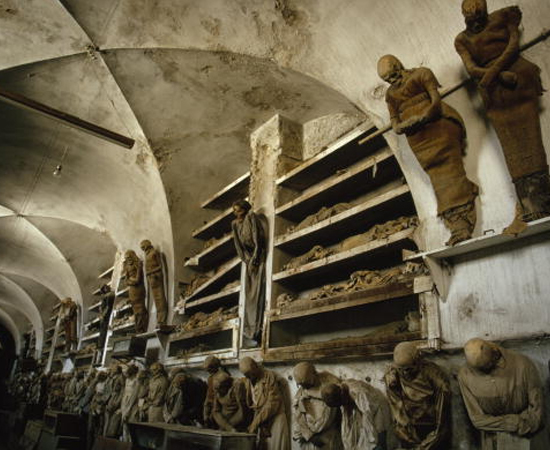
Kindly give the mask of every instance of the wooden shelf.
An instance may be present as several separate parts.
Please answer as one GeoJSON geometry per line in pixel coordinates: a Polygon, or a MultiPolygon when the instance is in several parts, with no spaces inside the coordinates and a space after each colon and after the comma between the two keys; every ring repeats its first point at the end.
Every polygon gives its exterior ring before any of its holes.
{"type": "Polygon", "coordinates": [[[279,236],[275,240],[274,246],[293,254],[303,254],[315,245],[330,245],[357,233],[363,232],[378,223],[404,215],[413,214],[414,210],[414,205],[409,188],[406,184],[401,184],[366,201],[341,213],[331,217],[316,224],[300,230],[279,236]]]}
{"type": "Polygon", "coordinates": [[[98,317],[97,317],[92,320],[86,323],[85,325],[86,329],[90,329],[92,326],[93,325],[100,322],[100,318],[98,317]]]}
{"type": "Polygon", "coordinates": [[[92,295],[97,296],[103,295],[101,293],[101,288],[99,288],[95,290],[92,294],[92,295]]]}
{"type": "Polygon", "coordinates": [[[234,218],[232,207],[219,214],[202,226],[192,232],[192,237],[201,240],[207,240],[213,238],[219,238],[231,231],[231,223],[234,218]]]}
{"type": "Polygon", "coordinates": [[[185,363],[194,362],[209,355],[214,355],[222,359],[236,358],[238,354],[238,347],[240,324],[239,317],[235,317],[215,325],[189,331],[172,334],[169,338],[169,358],[173,361],[181,361],[185,363]],[[195,348],[201,344],[207,344],[210,348],[195,348]],[[180,357],[179,354],[182,351],[186,351],[186,357],[180,357]]]}
{"type": "Polygon", "coordinates": [[[276,184],[282,186],[301,191],[319,182],[335,173],[337,171],[350,166],[374,151],[386,145],[385,140],[381,137],[375,140],[367,147],[362,147],[358,145],[357,141],[363,137],[367,136],[376,130],[370,123],[364,123],[333,143],[326,149],[306,161],[276,180],[276,184]]]}
{"type": "Polygon", "coordinates": [[[61,303],[57,303],[53,306],[52,311],[52,312],[56,312],[58,309],[59,311],[59,309],[61,305],[61,303]]]}
{"type": "Polygon", "coordinates": [[[550,232],[550,217],[546,217],[529,223],[526,229],[520,234],[516,236],[504,234],[491,234],[478,237],[461,242],[452,247],[444,247],[428,251],[414,254],[403,259],[407,260],[411,260],[429,257],[436,259],[442,259],[451,258],[463,255],[469,255],[486,248],[494,248],[502,245],[520,242],[524,239],[533,236],[539,235],[550,232]]]}
{"type": "Polygon", "coordinates": [[[416,341],[423,343],[419,332],[405,332],[407,333],[397,334],[389,338],[366,337],[337,339],[329,341],[295,345],[286,347],[271,348],[266,351],[264,357],[265,361],[285,361],[308,360],[312,361],[360,357],[371,359],[377,357],[387,356],[391,355],[396,345],[401,342],[406,341],[416,341]]]}
{"type": "Polygon", "coordinates": [[[114,271],[114,265],[106,270],[98,276],[98,279],[109,279],[111,278],[114,271]]]}
{"type": "Polygon", "coordinates": [[[91,334],[82,338],[81,341],[83,342],[95,340],[99,338],[99,332],[98,332],[91,334]]]}
{"type": "Polygon", "coordinates": [[[112,328],[113,335],[115,333],[117,333],[122,331],[126,331],[127,329],[131,329],[135,327],[135,323],[133,322],[117,326],[112,328]]]}
{"type": "Polygon", "coordinates": [[[49,321],[52,322],[56,322],[57,320],[57,315],[52,315],[51,317],[50,315],[49,321]]]}
{"type": "Polygon", "coordinates": [[[236,287],[223,291],[207,296],[200,298],[190,302],[186,303],[183,309],[186,310],[213,303],[219,304],[226,303],[231,300],[238,301],[239,296],[240,286],[236,286],[236,287]]]}
{"type": "Polygon", "coordinates": [[[205,249],[196,255],[187,260],[184,266],[189,267],[198,268],[205,271],[217,266],[231,258],[236,256],[236,251],[232,235],[229,234],[211,246],[205,249]]]}
{"type": "Polygon", "coordinates": [[[94,312],[99,312],[100,307],[101,305],[101,301],[95,303],[87,309],[89,310],[87,311],[94,312]]]}
{"type": "Polygon", "coordinates": [[[390,148],[385,148],[375,154],[356,164],[343,173],[334,175],[306,190],[295,199],[276,209],[276,214],[290,220],[298,222],[309,215],[315,213],[322,207],[352,200],[363,194],[384,184],[402,177],[402,173],[390,148]]]}
{"type": "Polygon", "coordinates": [[[47,328],[45,331],[46,334],[53,333],[55,330],[55,326],[54,326],[47,328]]]}
{"type": "Polygon", "coordinates": [[[248,172],[236,180],[225,187],[210,197],[205,201],[201,203],[201,208],[208,209],[225,209],[231,207],[235,201],[248,197],[248,193],[250,180],[250,172],[248,172]]]}
{"type": "Polygon", "coordinates": [[[240,272],[241,263],[240,259],[236,258],[228,264],[208,281],[200,286],[192,294],[185,298],[186,304],[192,300],[213,294],[231,281],[238,279],[240,272]]]}
{"type": "Polygon", "coordinates": [[[170,336],[170,342],[176,342],[185,340],[196,337],[215,333],[231,329],[238,323],[238,318],[234,317],[223,322],[212,326],[176,333],[172,333],[170,336]]]}
{"type": "Polygon", "coordinates": [[[271,312],[270,321],[273,322],[299,318],[300,317],[316,315],[356,306],[393,300],[415,294],[414,283],[414,279],[412,278],[405,282],[389,284],[384,286],[379,286],[359,291],[347,293],[325,299],[315,300],[298,300],[289,304],[288,306],[282,309],[278,308],[271,312]]]}
{"type": "Polygon", "coordinates": [[[132,309],[132,305],[131,304],[127,304],[120,308],[114,309],[115,316],[118,316],[124,313],[130,311],[131,313],[132,309]]]}
{"type": "Polygon", "coordinates": [[[122,290],[115,293],[115,297],[117,298],[122,297],[128,297],[129,295],[129,287],[127,287],[123,289],[122,290]]]}
{"type": "Polygon", "coordinates": [[[273,281],[282,282],[302,283],[310,287],[317,286],[321,283],[326,284],[327,280],[326,276],[330,273],[335,274],[339,274],[344,278],[347,272],[362,269],[364,264],[372,263],[374,257],[379,255],[384,252],[392,251],[397,247],[400,249],[414,246],[412,239],[415,229],[410,228],[394,234],[387,238],[373,241],[346,251],[338,253],[304,265],[299,267],[276,273],[272,277],[273,281]]]}

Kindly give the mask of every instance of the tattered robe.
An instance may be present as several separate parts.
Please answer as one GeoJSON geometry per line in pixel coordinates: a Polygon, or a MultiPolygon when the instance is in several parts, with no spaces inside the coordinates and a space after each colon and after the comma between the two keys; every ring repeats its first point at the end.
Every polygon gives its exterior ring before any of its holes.
{"type": "Polygon", "coordinates": [[[347,380],[341,384],[347,386],[350,396],[353,401],[354,405],[345,405],[340,408],[342,416],[341,433],[344,450],[375,450],[387,448],[385,440],[387,440],[392,431],[390,409],[387,401],[383,394],[377,389],[365,382],[357,380],[347,380]]]}
{"type": "Polygon", "coordinates": [[[262,378],[253,385],[249,382],[248,384],[249,396],[249,405],[254,411],[254,421],[260,423],[259,433],[260,437],[259,450],[290,450],[291,448],[288,421],[285,410],[283,392],[275,373],[264,369],[262,378]]]}
{"type": "Polygon", "coordinates": [[[401,376],[398,370],[392,367],[385,376],[386,392],[395,426],[395,433],[400,440],[408,445],[424,450],[448,450],[451,418],[450,404],[451,398],[450,383],[448,377],[439,366],[428,361],[418,361],[418,373],[410,380],[401,376]]]}
{"type": "MultiPolygon", "coordinates": [[[[482,450],[493,450],[497,432],[503,432],[521,436],[534,434],[543,427],[543,413],[544,409],[542,385],[539,373],[532,361],[525,356],[516,352],[499,347],[502,356],[494,370],[487,375],[467,366],[462,367],[458,376],[459,385],[470,419],[475,427],[481,431],[482,441],[482,450]]],[[[541,446],[530,447],[534,450],[549,449],[547,442],[541,442],[541,446]]],[[[537,440],[542,440],[543,436],[539,436],[537,440]]]]}
{"type": "Polygon", "coordinates": [[[245,305],[245,314],[243,328],[243,333],[245,337],[259,341],[261,337],[263,315],[265,304],[265,237],[262,224],[258,216],[250,210],[244,218],[242,222],[238,220],[232,221],[232,230],[235,247],[239,258],[246,264],[245,291],[246,302],[245,305]]]}
{"type": "Polygon", "coordinates": [[[293,436],[295,440],[303,439],[306,441],[300,444],[301,449],[306,450],[316,450],[320,448],[335,450],[343,449],[341,436],[339,419],[340,415],[339,409],[330,407],[323,401],[320,393],[323,386],[329,383],[338,383],[341,381],[332,374],[325,372],[318,373],[320,384],[318,388],[306,389],[299,387],[294,399],[293,407],[295,420],[293,436]]]}
{"type": "Polygon", "coordinates": [[[162,373],[154,376],[149,380],[148,405],[148,422],[164,422],[163,409],[169,384],[168,378],[162,373]]]}
{"type": "MultiPolygon", "coordinates": [[[[451,209],[465,205],[474,201],[478,191],[477,186],[467,178],[462,159],[465,142],[465,128],[462,120],[458,112],[445,103],[441,101],[441,116],[435,120],[426,123],[414,133],[407,133],[407,141],[420,164],[430,178],[437,200],[439,215],[451,209]]],[[[392,119],[396,118],[400,121],[405,121],[414,116],[422,116],[432,103],[428,91],[438,89],[439,84],[433,72],[427,68],[418,68],[408,70],[400,86],[390,86],[386,94],[386,100],[389,112],[392,119]]]]}

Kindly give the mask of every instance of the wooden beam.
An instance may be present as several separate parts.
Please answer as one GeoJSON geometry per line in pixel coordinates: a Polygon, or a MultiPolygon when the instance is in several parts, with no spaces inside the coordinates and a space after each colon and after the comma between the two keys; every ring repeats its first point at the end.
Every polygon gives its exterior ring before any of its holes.
{"type": "Polygon", "coordinates": [[[79,118],[75,116],[61,111],[38,102],[16,93],[10,92],[0,88],[0,100],[20,108],[32,111],[47,117],[51,119],[56,120],[66,125],[128,149],[133,147],[135,140],[104,128],[79,118]]]}

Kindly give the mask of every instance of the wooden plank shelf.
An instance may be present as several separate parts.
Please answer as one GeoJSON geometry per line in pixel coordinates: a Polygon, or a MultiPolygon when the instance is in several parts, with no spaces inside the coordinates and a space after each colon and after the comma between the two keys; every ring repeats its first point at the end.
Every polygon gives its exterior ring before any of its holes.
{"type": "Polygon", "coordinates": [[[196,362],[209,355],[214,355],[222,359],[236,358],[238,354],[238,348],[240,325],[240,319],[237,317],[233,317],[215,325],[187,331],[172,334],[169,338],[169,359],[176,361],[181,361],[185,363],[196,362]],[[185,356],[180,356],[181,352],[185,352],[185,356]]]}
{"type": "Polygon", "coordinates": [[[240,259],[236,258],[230,262],[221,270],[209,280],[203,284],[190,295],[184,299],[186,303],[196,299],[216,293],[225,285],[232,281],[236,280],[240,275],[240,271],[241,263],[240,259]]]}
{"type": "Polygon", "coordinates": [[[118,333],[132,329],[135,327],[135,323],[133,322],[117,326],[112,328],[113,334],[118,333]]]}
{"type": "Polygon", "coordinates": [[[95,303],[88,308],[88,311],[93,312],[99,312],[99,310],[101,305],[101,301],[95,303]]]}
{"type": "Polygon", "coordinates": [[[364,231],[378,223],[404,215],[412,215],[414,211],[414,205],[409,187],[405,184],[401,184],[343,212],[301,230],[278,236],[275,240],[274,246],[295,255],[304,253],[316,245],[322,245],[327,246],[343,240],[347,237],[364,231]]]}
{"type": "Polygon", "coordinates": [[[88,329],[92,328],[93,325],[94,327],[97,322],[97,325],[100,321],[100,318],[98,317],[97,317],[85,324],[85,327],[88,329]]]}
{"type": "Polygon", "coordinates": [[[191,267],[200,269],[206,271],[211,269],[226,261],[232,257],[236,257],[236,250],[233,242],[233,238],[231,234],[227,235],[213,245],[205,249],[196,255],[187,260],[184,265],[187,267],[191,267]]]}
{"type": "Polygon", "coordinates": [[[419,344],[424,343],[419,332],[404,332],[406,333],[397,334],[389,338],[371,337],[347,338],[321,342],[293,345],[294,346],[270,348],[265,353],[264,360],[272,362],[283,361],[309,360],[313,361],[337,359],[359,358],[366,358],[371,359],[379,357],[383,357],[391,355],[396,345],[401,342],[406,341],[418,341],[419,344]]]}
{"type": "Polygon", "coordinates": [[[45,331],[46,334],[50,334],[50,333],[54,334],[53,333],[55,330],[55,326],[54,326],[47,328],[45,331]]]}
{"type": "Polygon", "coordinates": [[[91,334],[82,338],[81,341],[84,342],[96,340],[99,338],[99,332],[98,332],[91,334]]]}
{"type": "Polygon", "coordinates": [[[92,294],[92,295],[97,296],[103,295],[101,293],[101,289],[99,288],[95,290],[92,294]]]}
{"type": "Polygon", "coordinates": [[[98,276],[98,279],[109,279],[111,278],[114,271],[114,265],[106,270],[98,276]]]}
{"type": "Polygon", "coordinates": [[[61,303],[57,303],[53,306],[52,311],[52,312],[56,312],[58,309],[59,311],[59,309],[61,305],[61,303]]]}
{"type": "Polygon", "coordinates": [[[236,286],[236,287],[219,292],[208,296],[202,297],[190,302],[186,302],[184,309],[185,310],[191,309],[208,304],[210,305],[214,303],[219,304],[225,304],[231,301],[238,301],[239,296],[240,286],[236,286]]]}
{"type": "Polygon", "coordinates": [[[115,293],[115,297],[119,298],[120,297],[128,297],[129,295],[129,287],[127,287],[115,293]]]}
{"type": "Polygon", "coordinates": [[[49,321],[52,322],[56,322],[57,320],[57,315],[52,315],[51,317],[50,315],[49,321]]]}
{"type": "Polygon", "coordinates": [[[442,247],[437,249],[414,254],[404,258],[406,261],[429,257],[435,259],[442,259],[451,258],[463,255],[471,255],[482,249],[493,248],[507,244],[517,243],[529,237],[544,234],[550,232],[550,217],[546,217],[528,223],[527,227],[523,232],[516,236],[504,234],[490,234],[477,237],[461,242],[452,247],[442,247]]]}
{"type": "Polygon", "coordinates": [[[375,287],[359,291],[347,293],[324,299],[316,300],[296,300],[283,309],[272,310],[269,321],[273,322],[326,313],[338,310],[367,304],[376,303],[393,300],[415,294],[414,285],[414,279],[412,278],[404,282],[375,287]]]}
{"type": "Polygon", "coordinates": [[[410,228],[396,233],[384,239],[375,240],[346,251],[335,254],[301,266],[276,273],[272,277],[273,281],[288,283],[302,283],[311,287],[327,282],[326,278],[322,278],[330,273],[335,274],[341,273],[343,276],[347,272],[362,269],[362,265],[367,264],[383,253],[386,252],[394,252],[396,248],[402,249],[415,247],[414,243],[412,239],[415,229],[410,228]]]}
{"type": "Polygon", "coordinates": [[[202,226],[192,232],[192,237],[201,240],[207,240],[213,238],[219,238],[231,231],[231,223],[234,218],[232,207],[219,214],[202,226]]]}
{"type": "Polygon", "coordinates": [[[206,209],[225,209],[231,207],[235,201],[248,197],[248,193],[250,180],[250,172],[246,173],[201,203],[201,208],[206,209]]]}
{"type": "Polygon", "coordinates": [[[197,329],[176,333],[172,333],[169,338],[170,342],[176,342],[219,332],[231,329],[238,323],[238,319],[236,316],[235,318],[231,318],[221,323],[212,326],[204,327],[197,329]]]}
{"type": "Polygon", "coordinates": [[[366,192],[391,181],[401,178],[402,174],[395,158],[390,148],[385,148],[370,157],[354,165],[344,172],[336,174],[304,191],[300,196],[276,209],[276,214],[293,221],[299,221],[311,214],[316,213],[321,207],[343,202],[350,201],[366,192]]]}
{"type": "Polygon", "coordinates": [[[132,306],[131,304],[127,304],[122,307],[115,309],[114,310],[115,317],[117,317],[123,314],[128,312],[132,312],[132,306]]]}
{"type": "Polygon", "coordinates": [[[368,154],[386,145],[383,138],[373,141],[369,147],[360,147],[356,142],[363,137],[371,134],[376,130],[369,121],[362,124],[336,141],[324,150],[287,173],[275,181],[277,185],[282,186],[301,191],[315,184],[332,175],[337,171],[348,167],[368,155],[368,154]]]}

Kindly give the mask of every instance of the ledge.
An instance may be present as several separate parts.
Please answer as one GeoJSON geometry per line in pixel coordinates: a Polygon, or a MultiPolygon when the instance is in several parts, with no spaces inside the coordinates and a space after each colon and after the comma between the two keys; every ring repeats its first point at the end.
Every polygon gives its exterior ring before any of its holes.
{"type": "Polygon", "coordinates": [[[114,266],[112,266],[98,276],[98,279],[110,279],[114,271],[114,266]]]}
{"type": "Polygon", "coordinates": [[[116,309],[113,310],[115,314],[115,316],[118,316],[128,311],[132,311],[132,305],[130,304],[128,304],[120,308],[116,309]]]}
{"type": "Polygon", "coordinates": [[[248,196],[248,192],[250,180],[250,172],[246,173],[201,203],[201,208],[208,209],[224,209],[232,206],[233,202],[239,200],[248,196]]]}
{"type": "Polygon", "coordinates": [[[95,303],[87,309],[91,312],[99,311],[100,305],[101,305],[101,301],[95,303]]]}
{"type": "Polygon", "coordinates": [[[298,300],[289,304],[288,306],[282,309],[277,309],[271,312],[270,322],[273,322],[320,314],[367,304],[376,303],[392,300],[402,297],[410,296],[416,293],[414,287],[414,278],[402,283],[395,283],[354,292],[346,293],[336,296],[324,299],[316,300],[298,300]]]}
{"type": "Polygon", "coordinates": [[[293,253],[306,252],[316,244],[334,243],[351,235],[363,231],[376,224],[388,219],[388,216],[405,215],[414,213],[414,206],[409,187],[405,183],[378,195],[350,209],[303,229],[278,236],[275,240],[274,246],[293,253]],[[396,212],[392,215],[389,210],[396,212]]]}
{"type": "Polygon", "coordinates": [[[192,309],[205,304],[217,302],[221,302],[224,300],[234,299],[238,301],[239,294],[240,290],[240,285],[233,288],[200,298],[185,304],[185,308],[176,308],[177,311],[184,310],[192,309]]]}
{"type": "Polygon", "coordinates": [[[121,297],[128,297],[129,293],[129,287],[127,287],[117,292],[116,291],[115,296],[116,298],[121,297]]]}
{"type": "Polygon", "coordinates": [[[221,239],[213,245],[205,249],[185,262],[184,266],[189,267],[197,267],[206,270],[210,269],[235,256],[236,256],[236,250],[233,242],[233,238],[231,234],[229,234],[221,239]]]}
{"type": "Polygon", "coordinates": [[[231,232],[231,223],[234,217],[232,208],[228,208],[228,209],[219,214],[202,226],[192,232],[192,237],[197,239],[206,240],[213,238],[219,238],[226,233],[231,232]]]}
{"type": "Polygon", "coordinates": [[[372,359],[378,357],[390,356],[397,344],[403,341],[418,341],[422,343],[421,337],[419,332],[406,332],[408,333],[397,334],[389,339],[364,336],[366,337],[337,339],[330,341],[301,344],[285,347],[270,348],[265,353],[264,360],[269,361],[306,360],[312,361],[361,357],[372,359]]]}
{"type": "Polygon", "coordinates": [[[81,339],[82,342],[93,340],[95,340],[99,338],[99,332],[97,332],[90,335],[86,336],[81,339]]]}
{"type": "Polygon", "coordinates": [[[192,294],[185,298],[185,303],[201,297],[201,293],[204,296],[215,293],[216,286],[217,287],[221,288],[223,284],[230,282],[234,270],[236,275],[235,279],[239,279],[241,262],[237,257],[233,261],[229,262],[225,268],[215,275],[209,280],[197,288],[192,294]]]}
{"type": "Polygon", "coordinates": [[[115,333],[116,333],[127,330],[127,329],[131,329],[135,327],[135,323],[131,322],[133,323],[129,323],[122,325],[117,326],[112,328],[113,335],[115,333]]]}
{"type": "Polygon", "coordinates": [[[529,237],[545,233],[550,231],[550,217],[546,217],[529,223],[527,227],[523,232],[516,236],[501,234],[494,234],[481,236],[461,242],[452,247],[443,247],[436,249],[411,255],[404,258],[405,261],[429,257],[435,259],[442,259],[451,258],[463,255],[472,254],[483,249],[497,247],[506,244],[517,242],[529,237]]]}
{"type": "MultiPolygon", "coordinates": [[[[355,141],[363,136],[371,134],[375,129],[370,122],[364,123],[334,142],[324,150],[287,173],[276,180],[277,185],[291,188],[297,190],[303,190],[329,176],[335,172],[351,165],[368,155],[368,149],[360,148],[355,141]]],[[[373,151],[386,144],[383,138],[372,145],[373,151]]]]}
{"type": "Polygon", "coordinates": [[[387,238],[373,241],[346,251],[338,253],[298,267],[273,274],[272,280],[280,282],[295,281],[299,281],[306,278],[316,277],[314,286],[320,283],[326,284],[326,280],[318,276],[331,272],[335,273],[347,266],[355,266],[355,270],[359,270],[365,268],[360,266],[365,263],[366,256],[370,258],[373,254],[383,252],[397,246],[406,247],[406,241],[412,242],[412,237],[415,230],[413,227],[394,234],[387,238]]]}
{"type": "Polygon", "coordinates": [[[306,190],[298,197],[276,209],[276,214],[290,220],[297,221],[317,212],[321,207],[351,200],[389,181],[401,178],[402,174],[390,148],[384,149],[349,168],[341,174],[337,173],[306,190]]]}
{"type": "Polygon", "coordinates": [[[169,342],[178,342],[197,337],[234,329],[239,326],[238,325],[239,320],[238,317],[234,317],[223,322],[212,326],[199,328],[193,330],[170,334],[169,342]]]}

